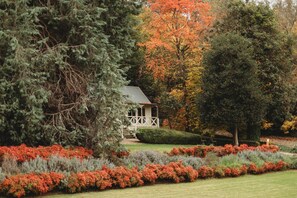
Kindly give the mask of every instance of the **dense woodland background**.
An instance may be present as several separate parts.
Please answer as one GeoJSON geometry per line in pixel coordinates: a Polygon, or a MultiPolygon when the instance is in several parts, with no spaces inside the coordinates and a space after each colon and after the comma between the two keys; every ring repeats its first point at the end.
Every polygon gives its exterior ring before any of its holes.
{"type": "Polygon", "coordinates": [[[128,107],[119,89],[125,85],[139,86],[151,100],[159,105],[162,126],[195,133],[213,132],[218,129],[225,129],[239,135],[240,138],[258,140],[261,133],[279,135],[296,133],[297,119],[296,93],[297,73],[297,46],[296,39],[297,1],[293,0],[258,1],[222,0],[81,0],[24,0],[20,1],[8,0],[0,0],[0,145],[14,145],[24,143],[31,145],[47,145],[57,143],[65,145],[83,145],[96,151],[95,155],[106,154],[118,146],[120,141],[119,129],[124,122],[128,107]]]}

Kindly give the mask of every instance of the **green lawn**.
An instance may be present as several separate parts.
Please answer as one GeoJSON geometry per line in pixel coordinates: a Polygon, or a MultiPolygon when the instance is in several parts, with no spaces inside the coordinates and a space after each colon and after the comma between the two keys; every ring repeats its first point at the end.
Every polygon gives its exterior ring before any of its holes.
{"type": "Polygon", "coordinates": [[[168,184],[158,184],[150,186],[114,190],[110,190],[99,192],[92,192],[68,195],[66,194],[61,194],[46,196],[42,197],[61,198],[67,197],[80,198],[90,198],[94,197],[107,198],[173,198],[195,198],[199,197],[208,198],[256,198],[260,197],[275,198],[297,198],[297,171],[285,171],[283,172],[270,173],[262,175],[248,175],[236,178],[213,179],[203,180],[198,180],[192,183],[168,184]]]}
{"type": "Polygon", "coordinates": [[[169,152],[172,148],[177,147],[191,147],[196,145],[181,145],[163,144],[149,144],[141,143],[137,143],[135,144],[125,144],[124,146],[128,149],[133,152],[134,151],[147,150],[151,150],[163,152],[165,151],[169,152]]]}

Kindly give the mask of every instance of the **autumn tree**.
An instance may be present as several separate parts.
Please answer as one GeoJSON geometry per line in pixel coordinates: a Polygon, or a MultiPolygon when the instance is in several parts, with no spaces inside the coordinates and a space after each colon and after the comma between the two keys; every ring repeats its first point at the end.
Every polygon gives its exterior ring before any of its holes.
{"type": "Polygon", "coordinates": [[[273,7],[273,8],[275,12],[281,29],[287,33],[291,33],[296,26],[297,18],[297,1],[295,0],[278,0],[274,2],[273,7]]]}
{"type": "Polygon", "coordinates": [[[222,34],[214,38],[211,43],[211,49],[207,51],[204,58],[205,68],[202,79],[202,90],[198,102],[201,122],[206,126],[219,129],[232,130],[235,145],[239,144],[238,138],[239,134],[245,131],[248,126],[247,123],[251,123],[256,125],[260,124],[263,118],[264,114],[263,98],[261,94],[259,80],[257,74],[257,66],[253,56],[253,48],[250,41],[240,35],[232,33],[228,33],[226,34],[222,34]]]}
{"type": "MultiPolygon", "coordinates": [[[[147,66],[153,73],[155,78],[164,88],[166,92],[175,98],[183,106],[178,111],[179,116],[174,116],[175,122],[180,124],[176,128],[184,129],[188,132],[191,128],[191,114],[191,110],[195,104],[192,96],[197,91],[196,87],[192,84],[193,80],[197,82],[201,75],[201,67],[200,63],[201,55],[201,49],[204,31],[210,26],[212,19],[210,15],[210,5],[200,0],[149,0],[145,11],[142,15],[143,23],[142,30],[147,39],[139,45],[145,47],[146,53],[146,62],[147,66]]],[[[169,110],[167,113],[168,117],[172,117],[169,110]]]]}
{"type": "MultiPolygon", "coordinates": [[[[273,6],[273,10],[275,11],[279,28],[285,34],[289,36],[295,41],[297,37],[297,1],[295,0],[278,0],[274,2],[273,6]]],[[[293,42],[293,48],[292,52],[293,56],[293,60],[294,68],[293,73],[293,77],[292,81],[295,86],[297,83],[297,42],[293,42]]]]}

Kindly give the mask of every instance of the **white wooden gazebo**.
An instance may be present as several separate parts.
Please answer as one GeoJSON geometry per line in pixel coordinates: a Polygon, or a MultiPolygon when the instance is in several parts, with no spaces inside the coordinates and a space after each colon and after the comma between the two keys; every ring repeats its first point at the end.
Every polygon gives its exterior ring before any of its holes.
{"type": "Polygon", "coordinates": [[[127,102],[132,104],[136,104],[138,108],[132,109],[126,113],[130,123],[130,124],[129,128],[135,130],[139,127],[159,127],[158,109],[157,105],[150,102],[149,100],[139,87],[135,86],[124,86],[121,91],[122,91],[123,95],[127,98],[127,102]]]}

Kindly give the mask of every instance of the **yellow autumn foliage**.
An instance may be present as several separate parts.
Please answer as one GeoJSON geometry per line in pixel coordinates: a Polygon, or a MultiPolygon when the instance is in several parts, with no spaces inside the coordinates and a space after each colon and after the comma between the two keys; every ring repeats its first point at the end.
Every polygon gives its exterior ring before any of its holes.
{"type": "Polygon", "coordinates": [[[262,125],[261,128],[265,130],[266,130],[272,127],[273,125],[273,123],[269,122],[266,120],[263,122],[262,121],[262,125]]]}
{"type": "Polygon", "coordinates": [[[294,116],[293,119],[290,120],[286,120],[281,127],[281,130],[287,132],[285,131],[297,130],[297,116],[294,116]]]}

